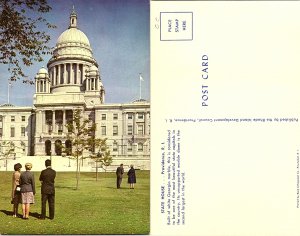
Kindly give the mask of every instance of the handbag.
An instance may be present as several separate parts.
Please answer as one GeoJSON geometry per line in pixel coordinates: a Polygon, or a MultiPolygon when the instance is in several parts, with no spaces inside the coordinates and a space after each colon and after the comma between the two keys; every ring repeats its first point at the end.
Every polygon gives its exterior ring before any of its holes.
{"type": "Polygon", "coordinates": [[[17,185],[15,190],[16,194],[20,194],[21,193],[21,189],[20,185],[17,185]]]}

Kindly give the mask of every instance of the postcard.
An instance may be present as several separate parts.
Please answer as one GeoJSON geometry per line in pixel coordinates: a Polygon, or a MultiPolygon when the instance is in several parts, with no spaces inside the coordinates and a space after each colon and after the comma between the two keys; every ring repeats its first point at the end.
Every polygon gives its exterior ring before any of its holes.
{"type": "Polygon", "coordinates": [[[300,1],[151,1],[151,17],[150,21],[151,39],[151,235],[299,235],[300,210],[299,205],[300,107],[300,15],[300,1]]]}
{"type": "Polygon", "coordinates": [[[1,77],[0,92],[0,235],[117,235],[149,234],[150,230],[150,44],[149,30],[150,8],[149,0],[99,0],[95,1],[77,0],[41,0],[25,1],[0,1],[0,73],[1,77]]]}

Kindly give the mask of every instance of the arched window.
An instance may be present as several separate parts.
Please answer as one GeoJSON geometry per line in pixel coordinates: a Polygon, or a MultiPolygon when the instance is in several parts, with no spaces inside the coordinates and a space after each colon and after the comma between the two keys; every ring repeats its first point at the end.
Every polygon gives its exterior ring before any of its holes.
{"type": "Polygon", "coordinates": [[[51,154],[51,141],[50,140],[46,140],[45,143],[45,151],[46,155],[50,156],[51,154]]]}
{"type": "Polygon", "coordinates": [[[56,155],[60,156],[62,152],[62,144],[61,140],[56,140],[55,143],[55,151],[56,155]]]}

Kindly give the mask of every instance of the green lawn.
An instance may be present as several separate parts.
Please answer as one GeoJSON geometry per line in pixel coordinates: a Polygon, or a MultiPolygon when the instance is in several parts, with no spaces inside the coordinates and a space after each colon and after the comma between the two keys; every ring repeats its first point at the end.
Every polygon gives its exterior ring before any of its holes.
{"type": "MultiPolygon", "coordinates": [[[[31,214],[29,220],[25,220],[12,217],[12,205],[10,204],[11,182],[12,172],[0,172],[0,187],[1,191],[0,198],[0,235],[3,234],[149,234],[150,228],[150,171],[136,171],[137,177],[137,183],[134,189],[129,189],[127,182],[127,178],[124,178],[120,189],[116,189],[116,180],[115,173],[99,173],[97,182],[94,173],[81,173],[80,178],[79,190],[75,190],[76,182],[75,173],[57,172],[56,185],[55,220],[47,219],[43,221],[38,219],[41,208],[41,203],[40,184],[38,180],[40,172],[35,172],[36,188],[35,203],[31,207],[31,214]]],[[[21,213],[21,205],[18,212],[21,213]]],[[[48,205],[47,207],[47,217],[48,215],[48,205]]]]}

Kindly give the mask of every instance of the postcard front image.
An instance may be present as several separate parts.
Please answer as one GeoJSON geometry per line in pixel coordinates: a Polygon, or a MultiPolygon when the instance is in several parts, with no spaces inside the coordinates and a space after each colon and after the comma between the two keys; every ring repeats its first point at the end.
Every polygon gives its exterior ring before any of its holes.
{"type": "Polygon", "coordinates": [[[149,2],[132,0],[126,1],[62,1],[51,0],[47,1],[1,1],[0,71],[2,79],[0,85],[0,164],[1,178],[0,182],[2,193],[0,197],[0,234],[149,234],[150,230],[150,93],[149,2]]]}

